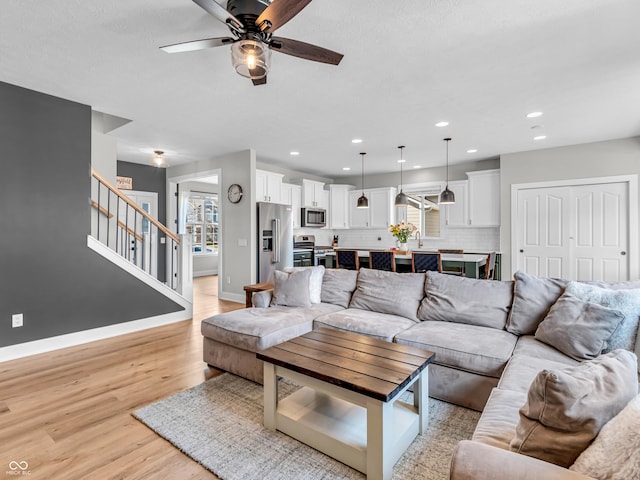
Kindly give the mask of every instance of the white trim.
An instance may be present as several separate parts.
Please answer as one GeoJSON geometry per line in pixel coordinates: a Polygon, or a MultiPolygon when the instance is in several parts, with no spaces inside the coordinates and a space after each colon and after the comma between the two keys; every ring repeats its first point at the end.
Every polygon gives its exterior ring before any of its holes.
{"type": "Polygon", "coordinates": [[[638,251],[639,232],[638,207],[638,175],[618,175],[620,176],[598,177],[539,182],[512,184],[511,187],[511,276],[515,273],[517,262],[517,194],[521,190],[569,186],[588,185],[611,183],[627,183],[628,187],[628,253],[628,268],[629,279],[635,280],[639,278],[638,251]]]}
{"type": "MultiPolygon", "coordinates": [[[[221,291],[219,295],[219,298],[223,300],[231,301],[244,304],[246,299],[245,295],[229,292],[221,291]]],[[[220,280],[219,283],[221,283],[220,280]]]]}
{"type": "Polygon", "coordinates": [[[166,314],[107,326],[23,343],[0,348],[0,362],[7,361],[70,347],[76,346],[125,334],[191,319],[191,313],[185,310],[166,314]]]}
{"type": "Polygon", "coordinates": [[[191,318],[192,312],[192,299],[187,299],[168,286],[154,278],[138,267],[132,264],[118,254],[110,248],[106,246],[90,235],[87,235],[87,246],[110,261],[168,298],[172,301],[184,307],[191,318]]]}

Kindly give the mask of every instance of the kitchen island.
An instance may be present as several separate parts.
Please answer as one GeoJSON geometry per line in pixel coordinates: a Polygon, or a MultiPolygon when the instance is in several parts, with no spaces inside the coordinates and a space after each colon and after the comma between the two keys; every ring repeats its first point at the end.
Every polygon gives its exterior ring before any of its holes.
{"type": "MultiPolygon", "coordinates": [[[[479,278],[480,274],[480,268],[486,264],[488,254],[469,253],[459,254],[450,254],[441,254],[441,258],[443,267],[460,267],[464,267],[465,275],[471,278],[479,278]]],[[[409,251],[408,253],[399,253],[395,255],[396,268],[398,272],[410,272],[412,255],[409,251]]],[[[361,267],[368,267],[369,263],[369,252],[372,250],[364,249],[358,249],[358,255],[361,267]]],[[[335,268],[335,252],[326,252],[326,268],[335,268]]],[[[420,249],[413,251],[423,253],[437,253],[437,251],[420,249]]]]}

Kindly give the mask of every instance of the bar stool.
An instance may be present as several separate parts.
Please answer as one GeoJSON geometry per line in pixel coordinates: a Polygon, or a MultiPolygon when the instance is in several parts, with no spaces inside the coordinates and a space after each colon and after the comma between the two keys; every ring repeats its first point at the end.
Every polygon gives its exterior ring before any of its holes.
{"type": "Polygon", "coordinates": [[[369,259],[370,263],[369,268],[395,272],[396,271],[395,256],[393,251],[369,251],[369,259]]]}
{"type": "Polygon", "coordinates": [[[493,280],[495,277],[496,252],[489,252],[486,263],[484,267],[484,278],[487,279],[493,280]]]}
{"type": "Polygon", "coordinates": [[[360,266],[359,264],[358,251],[356,250],[343,250],[335,250],[336,258],[336,268],[341,268],[351,270],[359,270],[360,266]]]}
{"type": "MultiPolygon", "coordinates": [[[[464,266],[458,267],[450,267],[447,270],[443,269],[441,257],[440,260],[439,271],[444,274],[463,276],[465,275],[464,266]]],[[[439,249],[437,254],[462,254],[464,253],[463,249],[439,249]]]]}
{"type": "Polygon", "coordinates": [[[441,271],[441,265],[440,254],[436,253],[428,253],[412,252],[412,272],[417,273],[422,273],[428,271],[441,271]]]}

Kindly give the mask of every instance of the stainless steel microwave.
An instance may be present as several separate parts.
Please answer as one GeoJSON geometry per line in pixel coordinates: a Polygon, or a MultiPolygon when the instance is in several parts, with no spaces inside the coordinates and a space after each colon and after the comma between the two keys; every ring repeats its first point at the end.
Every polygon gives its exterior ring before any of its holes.
{"type": "Polygon", "coordinates": [[[301,208],[301,221],[302,227],[310,227],[321,228],[326,226],[326,210],[318,208],[301,208]]]}

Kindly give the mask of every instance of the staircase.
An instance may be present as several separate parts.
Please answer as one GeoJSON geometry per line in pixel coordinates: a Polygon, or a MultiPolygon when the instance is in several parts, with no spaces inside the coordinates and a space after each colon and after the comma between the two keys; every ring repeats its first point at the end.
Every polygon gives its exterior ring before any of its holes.
{"type": "Polygon", "coordinates": [[[192,298],[192,267],[190,251],[190,238],[185,235],[178,236],[144,210],[92,168],[92,194],[90,202],[92,207],[91,234],[88,240],[89,247],[179,304],[191,310],[192,298]]]}

